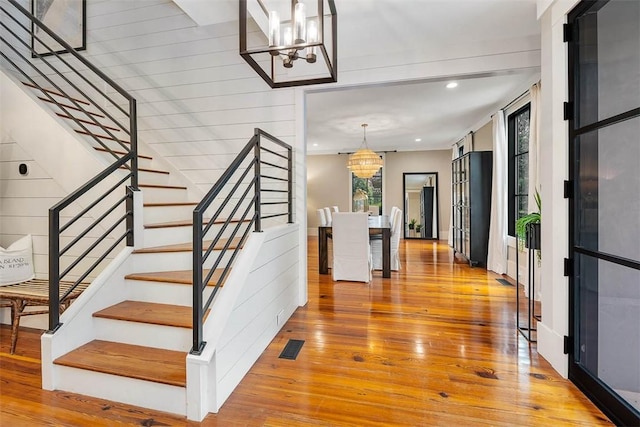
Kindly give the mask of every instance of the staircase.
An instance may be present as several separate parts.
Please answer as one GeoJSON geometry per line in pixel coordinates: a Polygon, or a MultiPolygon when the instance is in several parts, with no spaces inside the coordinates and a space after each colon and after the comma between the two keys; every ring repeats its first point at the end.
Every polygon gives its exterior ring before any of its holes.
{"type": "MultiPolygon", "coordinates": [[[[65,390],[187,416],[200,421],[207,412],[217,410],[298,304],[298,227],[292,225],[292,148],[262,131],[257,132],[213,189],[201,201],[198,192],[151,153],[138,149],[135,100],[104,76],[117,93],[124,94],[130,110],[121,108],[122,101],[114,101],[91,82],[86,83],[111,103],[108,107],[90,101],[81,88],[65,79],[53,88],[45,85],[53,74],[23,70],[15,64],[34,62],[17,50],[8,53],[3,44],[1,56],[12,65],[13,81],[19,80],[31,99],[40,102],[67,132],[86,142],[75,147],[92,153],[109,167],[102,172],[113,189],[120,191],[129,178],[132,184],[118,205],[127,219],[125,230],[126,245],[113,246],[121,252],[108,253],[110,264],[85,277],[95,280],[61,317],[57,300],[50,303],[50,332],[42,338],[43,388],[65,390]],[[262,231],[284,216],[289,224],[260,233],[249,233],[253,230],[262,231]],[[263,148],[262,137],[275,143],[275,148],[263,148]],[[285,189],[262,184],[269,181],[285,185],[285,189]],[[285,213],[274,210],[278,204],[288,206],[285,213]],[[286,194],[284,201],[273,198],[278,194],[286,194]],[[244,268],[230,270],[234,263],[244,268]],[[268,153],[262,161],[260,151],[268,153]]],[[[62,264],[51,268],[68,248],[60,238],[65,227],[64,220],[50,232],[50,286],[67,272],[62,264]],[[52,252],[51,238],[57,233],[57,248],[52,252]]],[[[6,0],[36,24],[36,20],[13,0],[6,0]]],[[[66,50],[84,65],[91,67],[77,53],[66,50]]],[[[76,236],[67,236],[75,243],[85,235],[82,231],[76,236]]],[[[116,215],[111,210],[93,217],[116,215]]]]}
{"type": "MultiPolygon", "coordinates": [[[[162,168],[152,155],[139,154],[139,187],[143,194],[143,246],[131,253],[133,271],[124,278],[127,291],[122,300],[93,313],[94,339],[54,360],[54,364],[60,367],[59,375],[74,382],[111,383],[126,396],[124,390],[133,389],[137,394],[146,389],[155,396],[163,396],[164,404],[157,409],[186,415],[186,357],[191,347],[192,321],[192,211],[198,203],[190,197],[187,185],[175,185],[170,172],[162,168]],[[136,387],[131,387],[131,379],[135,379],[136,387]]],[[[119,151],[119,144],[129,144],[119,134],[119,130],[86,101],[75,99],[101,123],[100,128],[109,129],[117,138],[102,134],[95,123],[82,119],[77,116],[70,116],[60,110],[58,104],[72,106],[66,96],[54,90],[44,89],[57,103],[47,103],[57,117],[67,122],[70,130],[82,136],[108,162],[114,153],[124,155],[125,151],[119,151]],[[75,128],[74,118],[97,130],[90,132],[75,128]],[[100,140],[107,148],[98,143],[96,139],[100,140]]],[[[42,90],[28,83],[22,84],[42,101],[46,99],[37,94],[42,90]]],[[[211,286],[220,277],[221,269],[212,275],[211,286]]],[[[239,238],[230,242],[230,248],[238,248],[239,238]]],[[[215,249],[220,250],[229,240],[221,240],[215,249]]]]}

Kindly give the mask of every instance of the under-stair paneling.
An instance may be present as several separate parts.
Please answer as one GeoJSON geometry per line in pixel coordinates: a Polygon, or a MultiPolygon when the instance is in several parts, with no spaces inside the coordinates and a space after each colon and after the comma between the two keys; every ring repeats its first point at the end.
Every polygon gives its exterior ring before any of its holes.
{"type": "Polygon", "coordinates": [[[295,112],[294,89],[271,90],[238,55],[238,22],[199,26],[170,0],[146,1],[134,6],[128,1],[104,1],[87,4],[87,40],[91,41],[83,54],[137,99],[139,116],[139,138],[203,191],[207,191],[229,164],[231,158],[243,148],[252,136],[255,127],[259,127],[291,144],[295,137],[294,116],[295,112]]]}
{"type": "Polygon", "coordinates": [[[247,279],[233,307],[216,347],[216,361],[215,365],[217,382],[216,389],[217,405],[221,405],[226,399],[298,306],[299,256],[298,240],[300,227],[296,225],[275,228],[264,233],[271,233],[265,239],[258,254],[249,268],[247,279]]]}

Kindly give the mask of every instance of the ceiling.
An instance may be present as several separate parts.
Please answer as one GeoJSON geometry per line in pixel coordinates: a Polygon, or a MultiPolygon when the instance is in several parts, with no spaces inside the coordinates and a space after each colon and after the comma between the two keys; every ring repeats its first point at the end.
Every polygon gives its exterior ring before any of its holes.
{"type": "MultiPolygon", "coordinates": [[[[357,151],[363,140],[362,124],[367,123],[367,140],[369,147],[377,151],[398,151],[448,149],[481,122],[522,93],[539,75],[539,69],[520,69],[480,75],[448,76],[426,81],[415,81],[383,86],[354,87],[307,93],[307,154],[332,154],[357,151]],[[456,81],[459,85],[452,90],[445,87],[449,81],[456,81]]],[[[339,60],[356,56],[362,57],[382,51],[390,53],[416,50],[433,56],[435,51],[453,51],[465,46],[507,40],[514,37],[539,37],[540,32],[537,20],[535,0],[335,0],[339,19],[339,60]]]]}
{"type": "Polygon", "coordinates": [[[504,106],[522,91],[522,83],[528,81],[537,74],[537,70],[525,70],[499,74],[460,78],[450,78],[423,82],[371,87],[364,87],[309,94],[307,98],[307,154],[332,154],[356,151],[363,141],[363,123],[367,124],[367,142],[370,148],[377,151],[397,151],[448,149],[475,125],[504,106]],[[448,90],[445,85],[451,81],[457,82],[459,86],[448,90]]]}
{"type": "MultiPolygon", "coordinates": [[[[307,154],[331,154],[356,151],[362,141],[362,123],[368,123],[367,140],[370,148],[378,151],[447,149],[493,113],[519,95],[539,77],[537,69],[503,70],[499,73],[475,75],[442,76],[437,79],[388,85],[361,86],[336,90],[335,85],[326,85],[317,90],[311,87],[307,94],[307,154]],[[455,80],[459,85],[453,89],[445,89],[446,83],[455,80]]],[[[509,50],[512,40],[528,37],[539,41],[540,29],[536,13],[536,0],[335,0],[338,19],[338,47],[339,65],[360,60],[367,60],[378,55],[401,57],[408,62],[414,61],[424,63],[424,58],[476,58],[485,56],[491,61],[487,46],[504,46],[509,50]]],[[[200,25],[237,20],[237,0],[173,0],[200,25]]],[[[261,0],[267,5],[288,0],[261,0]]]]}

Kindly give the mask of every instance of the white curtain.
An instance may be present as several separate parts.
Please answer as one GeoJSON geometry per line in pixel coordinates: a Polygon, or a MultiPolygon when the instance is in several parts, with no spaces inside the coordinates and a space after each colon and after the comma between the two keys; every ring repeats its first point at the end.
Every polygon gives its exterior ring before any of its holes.
{"type": "Polygon", "coordinates": [[[473,151],[473,133],[471,132],[466,135],[465,136],[462,141],[463,149],[463,153],[466,154],[473,151]]]}
{"type": "Polygon", "coordinates": [[[507,221],[508,216],[507,193],[507,179],[508,161],[507,138],[504,111],[500,110],[493,117],[493,152],[492,199],[490,226],[488,248],[487,269],[495,272],[499,274],[503,274],[507,272],[507,221]]]}
{"type": "Polygon", "coordinates": [[[539,150],[540,110],[539,112],[540,100],[540,83],[538,82],[531,87],[530,92],[530,126],[528,163],[528,212],[536,212],[538,208],[535,201],[535,196],[536,189],[540,190],[539,183],[539,170],[538,166],[539,150]]]}
{"type": "MultiPolygon", "coordinates": [[[[449,246],[453,246],[453,207],[450,213],[450,220],[448,238],[448,244],[449,246]]],[[[458,145],[457,143],[453,145],[452,150],[452,161],[456,159],[458,156],[458,145]]],[[[451,205],[453,205],[453,190],[451,185],[450,189],[451,193],[451,205]]]]}

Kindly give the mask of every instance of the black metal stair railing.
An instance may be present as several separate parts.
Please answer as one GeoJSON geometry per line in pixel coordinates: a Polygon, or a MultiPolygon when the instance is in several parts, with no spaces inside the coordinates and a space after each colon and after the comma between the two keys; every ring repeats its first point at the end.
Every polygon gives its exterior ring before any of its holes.
{"type": "Polygon", "coordinates": [[[260,232],[266,227],[279,224],[285,216],[287,223],[293,223],[293,162],[291,146],[256,127],[252,138],[193,211],[193,341],[192,354],[200,354],[206,345],[203,339],[203,325],[205,316],[216,294],[226,279],[241,248],[251,231],[260,232]]]}
{"type": "Polygon", "coordinates": [[[105,169],[49,210],[49,329],[54,332],[59,326],[61,304],[78,285],[89,278],[122,243],[133,247],[133,191],[138,189],[137,125],[136,100],[123,89],[14,0],[1,0],[0,5],[0,59],[3,69],[32,90],[37,91],[39,99],[54,107],[58,116],[68,120],[73,131],[86,136],[94,148],[110,154],[115,160],[105,169]],[[62,280],[74,282],[68,291],[60,296],[59,285],[62,280]]]}

